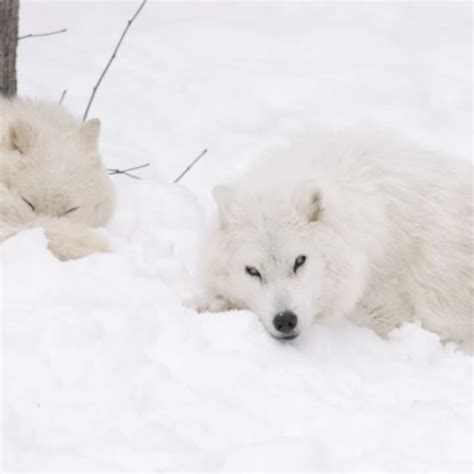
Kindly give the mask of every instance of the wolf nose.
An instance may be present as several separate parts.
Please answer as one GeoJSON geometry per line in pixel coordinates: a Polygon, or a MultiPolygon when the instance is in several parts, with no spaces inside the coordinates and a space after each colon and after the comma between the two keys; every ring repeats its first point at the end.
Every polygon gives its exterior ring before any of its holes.
{"type": "Polygon", "coordinates": [[[274,327],[280,332],[284,334],[288,334],[296,327],[297,323],[297,316],[293,312],[289,311],[285,311],[279,313],[274,317],[273,322],[274,327]]]}

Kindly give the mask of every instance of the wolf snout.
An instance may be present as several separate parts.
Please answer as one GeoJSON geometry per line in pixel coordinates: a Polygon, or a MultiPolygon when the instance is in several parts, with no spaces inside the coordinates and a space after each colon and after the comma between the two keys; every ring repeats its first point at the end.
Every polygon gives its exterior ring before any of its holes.
{"type": "Polygon", "coordinates": [[[273,324],[276,330],[283,335],[288,335],[296,328],[298,320],[296,315],[290,311],[284,311],[279,313],[275,316],[273,320],[273,324]]]}

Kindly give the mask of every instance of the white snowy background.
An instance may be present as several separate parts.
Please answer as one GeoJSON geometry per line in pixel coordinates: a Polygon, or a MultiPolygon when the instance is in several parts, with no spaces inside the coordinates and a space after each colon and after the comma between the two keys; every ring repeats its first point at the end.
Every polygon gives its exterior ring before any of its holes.
{"type": "MultiPolygon", "coordinates": [[[[284,142],[291,133],[315,124],[331,127],[363,125],[390,128],[423,144],[471,159],[471,6],[469,2],[329,3],[157,3],[149,2],[129,33],[96,98],[90,115],[102,118],[101,150],[105,166],[116,168],[151,162],[151,167],[138,172],[145,179],[138,181],[122,176],[113,177],[118,193],[117,215],[106,231],[113,243],[112,252],[62,264],[49,254],[41,229],[20,234],[2,245],[2,471],[366,471],[472,471],[472,358],[458,352],[454,345],[442,346],[437,336],[413,324],[394,331],[388,341],[350,324],[334,327],[315,326],[299,339],[285,345],[269,337],[254,314],[245,311],[200,315],[182,305],[193,284],[195,245],[203,224],[215,212],[210,193],[212,186],[238,176],[264,150],[284,142]],[[204,147],[210,151],[179,185],[169,184],[204,147]]],[[[138,2],[28,2],[21,0],[21,34],[69,28],[63,35],[22,40],[19,45],[19,94],[56,101],[66,88],[65,106],[81,117],[93,86],[138,2]]]]}

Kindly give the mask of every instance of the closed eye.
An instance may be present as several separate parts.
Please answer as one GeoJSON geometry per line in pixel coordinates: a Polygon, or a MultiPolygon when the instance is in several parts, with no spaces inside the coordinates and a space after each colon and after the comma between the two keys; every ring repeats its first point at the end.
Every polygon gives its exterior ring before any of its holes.
{"type": "Polygon", "coordinates": [[[28,204],[32,211],[35,211],[35,208],[32,203],[23,197],[22,196],[22,200],[27,204],[28,204]]]}
{"type": "Polygon", "coordinates": [[[79,207],[74,207],[66,211],[63,215],[64,216],[75,211],[79,209],[79,207]]]}
{"type": "Polygon", "coordinates": [[[306,260],[306,256],[302,255],[301,255],[297,257],[294,263],[294,264],[293,270],[295,274],[299,268],[304,264],[306,260]]]}
{"type": "Polygon", "coordinates": [[[255,267],[251,266],[246,266],[245,269],[246,273],[253,277],[256,277],[262,280],[261,274],[260,273],[255,267]]]}

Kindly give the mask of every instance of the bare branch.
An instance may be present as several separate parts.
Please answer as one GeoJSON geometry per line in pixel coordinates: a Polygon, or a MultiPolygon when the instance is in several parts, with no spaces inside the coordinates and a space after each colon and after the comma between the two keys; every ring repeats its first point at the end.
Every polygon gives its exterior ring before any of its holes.
{"type": "Polygon", "coordinates": [[[141,179],[141,178],[128,172],[144,168],[150,166],[150,162],[145,164],[126,169],[122,170],[118,169],[107,169],[109,175],[122,174],[124,174],[135,179],[141,179]]]}
{"type": "Polygon", "coordinates": [[[179,182],[184,175],[204,156],[207,152],[207,149],[204,149],[199,156],[192,161],[188,166],[174,181],[175,184],[179,182]]]}
{"type": "Polygon", "coordinates": [[[41,37],[50,36],[67,32],[69,30],[65,29],[62,29],[60,30],[44,33],[30,34],[17,37],[18,41],[24,39],[37,37],[41,37]]]}
{"type": "Polygon", "coordinates": [[[63,104],[62,103],[67,93],[67,90],[63,90],[61,97],[60,96],[59,104],[63,104]]]}
{"type": "Polygon", "coordinates": [[[93,88],[92,93],[83,116],[83,121],[85,121],[88,115],[89,110],[94,99],[96,92],[99,87],[111,64],[115,58],[123,40],[126,35],[128,30],[133,22],[139,14],[147,2],[147,0],[143,0],[139,7],[133,16],[128,22],[114,50],[112,55],[101,74],[97,82],[93,88]]]}

